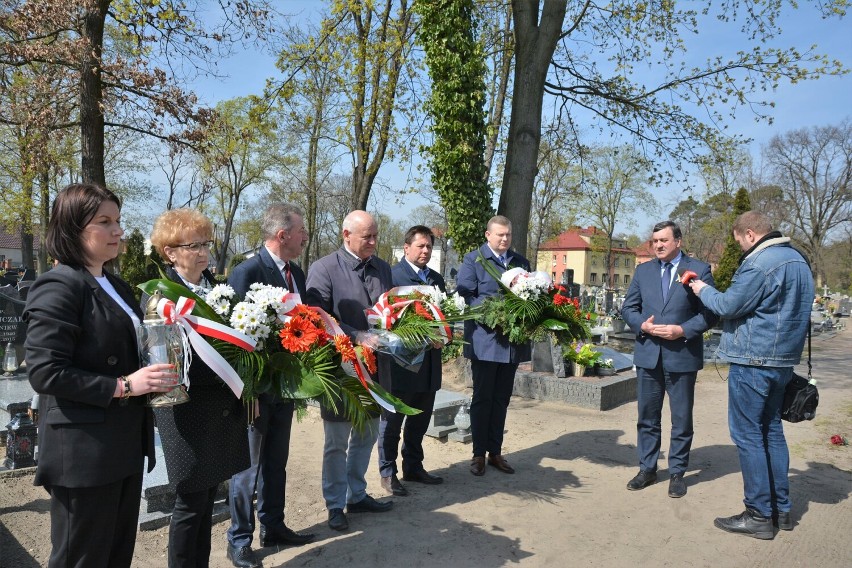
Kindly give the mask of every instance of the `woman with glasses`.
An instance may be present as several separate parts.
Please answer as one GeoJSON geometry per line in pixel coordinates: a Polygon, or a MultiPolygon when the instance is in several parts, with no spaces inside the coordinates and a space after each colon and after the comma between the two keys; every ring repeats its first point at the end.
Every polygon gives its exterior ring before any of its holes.
{"type": "Polygon", "coordinates": [[[24,315],[27,322],[26,359],[30,384],[40,396],[39,461],[34,484],[44,486],[50,495],[51,546],[49,567],[130,567],[133,558],[142,486],[144,457],[148,458],[148,471],[154,467],[154,440],[153,417],[143,394],[168,392],[178,378],[171,364],[155,364],[141,368],[135,330],[142,316],[129,285],[103,268],[118,256],[123,230],[120,224],[120,201],[111,191],[92,184],[73,184],[62,190],[54,200],[45,243],[48,254],[58,262],[54,268],[40,276],[30,289],[24,315]]]}
{"type": "MultiPolygon", "coordinates": [[[[154,409],[164,452],[169,482],[177,494],[169,532],[168,566],[172,567],[208,567],[211,547],[212,516],[218,484],[250,466],[246,434],[246,423],[241,402],[230,389],[194,352],[189,370],[189,402],[175,406],[154,409]]],[[[214,225],[203,214],[190,208],[165,211],[156,219],[150,239],[152,244],[167,265],[165,273],[168,278],[201,296],[215,284],[214,276],[207,269],[214,225]]],[[[147,297],[143,297],[141,305],[146,306],[147,297]]]]}

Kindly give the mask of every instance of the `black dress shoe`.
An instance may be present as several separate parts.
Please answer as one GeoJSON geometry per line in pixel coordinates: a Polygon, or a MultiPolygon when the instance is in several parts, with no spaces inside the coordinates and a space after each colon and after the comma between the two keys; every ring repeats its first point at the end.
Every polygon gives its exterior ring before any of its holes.
{"type": "Polygon", "coordinates": [[[474,456],[471,461],[470,470],[473,475],[478,476],[483,476],[485,472],[485,456],[474,456]]]}
{"type": "Polygon", "coordinates": [[[391,510],[393,506],[393,501],[379,502],[369,495],[366,495],[363,499],[356,503],[351,503],[347,505],[347,513],[372,512],[386,512],[391,510]]]}
{"type": "Polygon", "coordinates": [[[328,526],[332,529],[338,531],[342,531],[348,529],[349,526],[348,521],[342,509],[338,508],[331,508],[329,512],[328,526]]]}
{"type": "Polygon", "coordinates": [[[687,491],[687,487],[683,477],[683,473],[679,473],[671,476],[668,492],[669,497],[676,498],[680,498],[686,495],[687,491]]]}
{"type": "Polygon", "coordinates": [[[236,568],[258,568],[262,566],[261,562],[256,557],[250,546],[236,547],[229,544],[227,550],[227,557],[236,568]]]}
{"type": "Polygon", "coordinates": [[[725,531],[744,535],[763,540],[770,540],[774,538],[774,533],[771,519],[763,516],[753,509],[748,508],[742,513],[735,516],[723,518],[716,518],[714,522],[715,526],[725,531]]]}
{"type": "Polygon", "coordinates": [[[655,471],[641,471],[627,483],[627,489],[633,491],[643,489],[657,482],[657,475],[655,471]]]}
{"type": "Polygon", "coordinates": [[[794,523],[791,517],[790,512],[777,512],[773,517],[773,525],[781,530],[789,531],[794,529],[794,523]]]}
{"type": "Polygon", "coordinates": [[[507,474],[514,474],[515,470],[509,465],[505,458],[501,455],[490,454],[488,458],[488,464],[494,467],[500,471],[507,474]]]}
{"type": "Polygon", "coordinates": [[[382,477],[381,482],[382,487],[389,493],[395,496],[407,496],[409,492],[401,483],[396,475],[394,475],[387,477],[382,477]]]}
{"type": "Polygon", "coordinates": [[[301,545],[314,541],[315,535],[310,533],[306,534],[299,534],[285,526],[280,527],[276,529],[269,529],[265,526],[261,524],[260,533],[260,541],[262,547],[286,545],[301,545]]]}
{"type": "Polygon", "coordinates": [[[413,482],[421,483],[429,485],[443,484],[443,478],[437,475],[433,475],[422,469],[418,471],[406,473],[403,476],[403,480],[413,482]]]}

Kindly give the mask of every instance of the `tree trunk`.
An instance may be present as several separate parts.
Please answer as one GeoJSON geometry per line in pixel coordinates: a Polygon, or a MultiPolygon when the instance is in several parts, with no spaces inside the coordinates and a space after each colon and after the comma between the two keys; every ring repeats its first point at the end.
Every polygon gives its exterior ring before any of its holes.
{"type": "Polygon", "coordinates": [[[50,211],[50,174],[49,169],[45,167],[39,174],[39,191],[40,195],[39,204],[39,226],[38,231],[40,244],[38,252],[38,273],[41,274],[48,270],[48,260],[46,248],[46,235],[50,211]]]}
{"type": "Polygon", "coordinates": [[[104,146],[104,130],[103,97],[101,71],[101,60],[106,13],[111,0],[98,0],[93,9],[87,10],[83,13],[83,39],[88,43],[84,49],[80,73],[81,174],[83,182],[98,184],[105,187],[104,146]]]}
{"type": "Polygon", "coordinates": [[[489,117],[490,122],[484,157],[486,179],[484,181],[488,182],[501,129],[503,122],[504,108],[507,91],[508,80],[512,65],[512,58],[514,51],[514,40],[510,23],[512,18],[511,4],[506,6],[506,19],[504,31],[505,42],[500,53],[498,81],[492,100],[492,107],[489,117]]]}
{"type": "Polygon", "coordinates": [[[540,26],[538,20],[538,0],[512,0],[516,36],[514,89],[505,168],[498,210],[498,214],[504,215],[512,221],[513,249],[525,253],[532,197],[537,169],[544,87],[548,69],[559,37],[566,10],[566,0],[545,0],[540,26]]]}

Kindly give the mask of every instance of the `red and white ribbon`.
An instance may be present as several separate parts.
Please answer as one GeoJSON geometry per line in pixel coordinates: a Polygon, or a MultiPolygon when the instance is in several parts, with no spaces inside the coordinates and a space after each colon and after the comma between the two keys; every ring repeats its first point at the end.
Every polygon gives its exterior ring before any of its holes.
{"type": "Polygon", "coordinates": [[[399,320],[410,306],[415,303],[420,303],[428,309],[436,322],[444,322],[437,329],[444,345],[448,344],[452,339],[452,330],[446,322],[446,318],[437,305],[425,299],[414,298],[401,300],[391,303],[389,298],[397,296],[402,297],[418,292],[428,297],[432,287],[428,286],[402,286],[396,287],[381,295],[375,305],[365,311],[368,322],[371,326],[386,330],[391,331],[394,323],[399,320]]]}
{"type": "Polygon", "coordinates": [[[168,324],[177,324],[191,344],[195,351],[201,358],[231,389],[237,397],[241,397],[244,384],[237,373],[229,364],[200,334],[222,340],[242,348],[248,351],[254,351],[256,344],[254,339],[230,327],[202,317],[191,315],[196,300],[185,297],[180,297],[177,303],[164,298],[158,304],[157,308],[158,314],[162,316],[168,324]]]}

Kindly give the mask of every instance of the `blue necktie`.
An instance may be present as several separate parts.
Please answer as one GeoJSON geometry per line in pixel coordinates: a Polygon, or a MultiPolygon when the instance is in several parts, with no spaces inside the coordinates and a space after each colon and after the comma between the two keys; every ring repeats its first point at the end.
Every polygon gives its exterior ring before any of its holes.
{"type": "Polygon", "coordinates": [[[669,291],[671,283],[671,270],[673,265],[669,262],[664,263],[664,270],[661,281],[662,291],[662,297],[664,303],[667,298],[669,291]]]}
{"type": "Polygon", "coordinates": [[[499,257],[499,261],[502,267],[505,268],[506,268],[506,258],[504,255],[500,255],[499,257]]]}
{"type": "Polygon", "coordinates": [[[418,271],[418,275],[421,281],[425,283],[427,283],[427,270],[425,269],[419,269],[418,271]]]}

